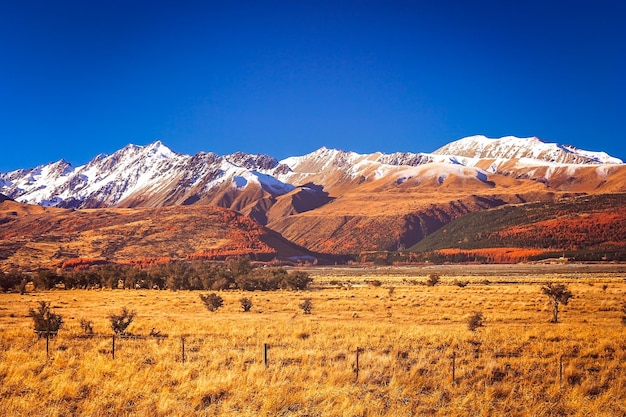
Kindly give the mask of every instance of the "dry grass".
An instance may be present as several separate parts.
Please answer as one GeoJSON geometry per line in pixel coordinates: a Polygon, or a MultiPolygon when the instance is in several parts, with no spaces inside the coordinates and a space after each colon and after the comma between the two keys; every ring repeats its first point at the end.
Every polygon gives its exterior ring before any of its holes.
{"type": "Polygon", "coordinates": [[[426,274],[408,270],[320,270],[312,270],[317,288],[307,292],[223,292],[224,307],[213,314],[204,309],[197,292],[139,291],[58,291],[0,295],[0,407],[5,415],[19,416],[228,415],[260,416],[408,416],[419,415],[466,416],[533,415],[624,416],[626,391],[626,326],[621,324],[620,304],[625,301],[626,283],[618,273],[564,275],[478,276],[449,271],[435,288],[416,284],[425,281],[426,274]],[[50,342],[50,354],[46,358],[45,341],[35,338],[27,311],[39,300],[49,301],[66,322],[58,337],[50,342]],[[146,336],[154,329],[170,336],[165,339],[116,339],[115,360],[111,356],[112,333],[107,317],[125,306],[138,312],[129,332],[146,336]],[[551,310],[537,282],[547,279],[566,283],[576,297],[561,312],[559,324],[550,324],[551,310]],[[473,333],[466,328],[469,315],[482,311],[486,326],[473,333]],[[79,322],[82,317],[92,320],[99,337],[83,338],[79,322]],[[298,306],[306,296],[313,301],[312,315],[304,315],[298,306]],[[252,312],[242,313],[239,299],[245,294],[253,303],[252,312]],[[355,374],[356,348],[361,348],[358,380],[355,374]],[[263,346],[269,344],[267,369],[263,362],[263,346]],[[454,280],[470,281],[464,289],[453,284],[454,280]],[[181,342],[184,335],[185,363],[182,359],[181,342]],[[452,382],[452,355],[457,369],[452,382]],[[381,287],[366,284],[380,279],[381,287]]]}

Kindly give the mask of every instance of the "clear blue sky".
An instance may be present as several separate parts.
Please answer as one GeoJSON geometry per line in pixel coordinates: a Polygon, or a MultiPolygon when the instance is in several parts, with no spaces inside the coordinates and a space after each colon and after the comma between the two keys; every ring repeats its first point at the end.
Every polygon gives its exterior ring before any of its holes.
{"type": "Polygon", "coordinates": [[[276,1],[58,1],[0,0],[0,172],[31,167],[63,158],[78,166],[100,153],[110,153],[130,143],[144,145],[159,139],[175,151],[191,154],[201,151],[267,153],[279,158],[304,154],[323,146],[359,152],[394,151],[429,152],[453,140],[473,134],[530,136],[608,153],[626,160],[626,8],[622,0],[514,1],[308,1],[304,0],[276,1]]]}

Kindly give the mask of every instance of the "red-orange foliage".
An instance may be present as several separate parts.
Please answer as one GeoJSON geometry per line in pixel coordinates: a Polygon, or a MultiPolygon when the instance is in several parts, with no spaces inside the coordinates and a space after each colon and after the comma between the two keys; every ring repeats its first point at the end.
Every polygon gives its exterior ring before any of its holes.
{"type": "Polygon", "coordinates": [[[85,269],[91,267],[89,266],[106,264],[107,260],[103,259],[87,258],[73,258],[63,262],[61,265],[61,268],[66,269],[72,268],[75,269],[85,269]]]}
{"type": "Polygon", "coordinates": [[[265,230],[253,220],[246,216],[240,215],[231,211],[221,211],[221,220],[230,227],[226,236],[229,241],[226,245],[219,247],[200,251],[187,255],[187,259],[225,259],[229,257],[247,256],[254,257],[270,257],[276,255],[276,250],[268,245],[262,240],[265,234],[265,230]]]}
{"type": "Polygon", "coordinates": [[[494,263],[513,263],[527,261],[530,257],[540,255],[546,252],[544,250],[527,248],[494,248],[472,249],[466,249],[450,248],[436,251],[438,253],[447,256],[459,255],[460,254],[468,258],[482,259],[486,259],[494,263]]]}
{"type": "Polygon", "coordinates": [[[526,241],[536,242],[545,248],[564,250],[586,248],[597,248],[601,246],[626,246],[626,207],[610,212],[601,212],[541,221],[532,224],[520,226],[513,226],[501,231],[494,233],[493,238],[498,239],[505,239],[512,242],[522,243],[526,241]]]}
{"type": "Polygon", "coordinates": [[[168,264],[174,261],[171,257],[151,257],[149,258],[140,258],[128,260],[119,261],[118,264],[123,265],[130,265],[140,269],[147,268],[151,266],[158,265],[168,264]]]}

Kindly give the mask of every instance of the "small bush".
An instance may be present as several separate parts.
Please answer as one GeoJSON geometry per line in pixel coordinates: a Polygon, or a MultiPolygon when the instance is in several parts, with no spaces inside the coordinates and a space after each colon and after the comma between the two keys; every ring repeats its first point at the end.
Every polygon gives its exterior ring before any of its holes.
{"type": "Polygon", "coordinates": [[[38,301],[39,307],[36,309],[29,309],[29,315],[33,318],[34,326],[34,331],[37,332],[39,339],[47,336],[54,337],[63,324],[62,316],[51,312],[50,303],[45,301],[38,301]]]}
{"type": "Polygon", "coordinates": [[[93,326],[93,322],[84,318],[80,318],[80,326],[83,331],[86,335],[93,335],[94,333],[93,326]]]}
{"type": "Polygon", "coordinates": [[[466,287],[469,283],[469,281],[462,281],[456,280],[452,283],[455,285],[461,288],[462,288],[466,287]]]}
{"type": "Polygon", "coordinates": [[[112,329],[116,334],[121,336],[128,335],[127,329],[134,319],[136,315],[136,311],[128,311],[127,307],[123,307],[120,314],[112,314],[108,316],[110,320],[112,329]]]}
{"type": "Polygon", "coordinates": [[[244,297],[239,300],[242,308],[243,312],[249,312],[251,309],[253,305],[252,301],[249,298],[245,297],[244,297]]]}
{"type": "Polygon", "coordinates": [[[309,298],[305,298],[302,303],[299,304],[299,306],[302,310],[304,314],[311,314],[312,309],[313,305],[311,299],[309,298]]]}
{"type": "Polygon", "coordinates": [[[219,308],[223,306],[223,300],[220,296],[215,293],[212,293],[207,295],[201,294],[200,297],[201,300],[205,306],[209,311],[214,312],[218,310],[219,308]]]}
{"type": "Polygon", "coordinates": [[[440,276],[437,274],[430,274],[428,277],[427,281],[426,279],[426,285],[429,286],[433,286],[437,285],[440,281],[440,276]]]}
{"type": "Polygon", "coordinates": [[[470,317],[468,321],[468,329],[471,331],[475,331],[480,327],[484,327],[484,320],[483,316],[481,312],[477,312],[470,316],[470,317]]]}

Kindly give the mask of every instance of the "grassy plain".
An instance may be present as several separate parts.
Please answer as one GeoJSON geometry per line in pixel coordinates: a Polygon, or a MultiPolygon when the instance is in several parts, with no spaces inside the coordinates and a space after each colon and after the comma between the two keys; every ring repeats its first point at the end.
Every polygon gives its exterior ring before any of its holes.
{"type": "Polygon", "coordinates": [[[9,416],[184,416],[413,416],[418,415],[471,416],[626,416],[626,327],[621,322],[621,306],[626,300],[626,282],[620,265],[605,267],[569,266],[386,268],[318,268],[309,270],[314,279],[313,289],[301,292],[221,292],[225,306],[213,314],[205,309],[196,292],[143,290],[65,290],[0,295],[0,411],[9,416]],[[56,313],[63,315],[65,324],[46,352],[46,340],[35,338],[28,312],[40,300],[50,301],[56,313]],[[128,331],[146,337],[153,328],[168,338],[116,339],[114,359],[108,314],[119,312],[124,305],[138,313],[128,331]],[[567,306],[562,306],[559,324],[550,323],[551,307],[539,287],[548,280],[566,283],[575,296],[567,306]],[[486,325],[474,332],[468,330],[468,316],[481,311],[486,325]],[[85,337],[78,322],[83,318],[93,321],[96,337],[85,337]],[[441,273],[441,282],[432,288],[423,284],[430,273],[441,273]],[[306,296],[313,302],[312,314],[304,315],[298,306],[306,296]],[[250,313],[241,311],[239,298],[248,296],[254,304],[250,313]],[[268,344],[267,365],[263,362],[264,343],[268,344]],[[456,286],[454,281],[468,281],[465,287],[456,286]],[[357,348],[360,353],[356,375],[357,348]]]}

